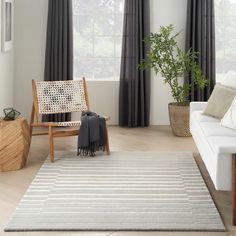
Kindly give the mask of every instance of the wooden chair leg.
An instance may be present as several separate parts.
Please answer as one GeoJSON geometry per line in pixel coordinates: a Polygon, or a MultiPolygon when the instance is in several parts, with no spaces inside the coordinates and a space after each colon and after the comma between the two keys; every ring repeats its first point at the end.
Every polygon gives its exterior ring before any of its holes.
{"type": "Polygon", "coordinates": [[[54,161],[54,147],[53,134],[53,130],[52,126],[49,126],[49,134],[48,132],[49,137],[49,141],[50,153],[50,158],[52,164],[54,161]]]}
{"type": "Polygon", "coordinates": [[[30,143],[32,139],[33,128],[32,124],[34,123],[35,112],[35,108],[33,103],[32,108],[32,109],[30,121],[30,143]]]}
{"type": "Polygon", "coordinates": [[[108,134],[107,123],[105,126],[105,137],[106,135],[105,140],[105,146],[107,154],[108,155],[110,155],[109,138],[108,134]]]}
{"type": "Polygon", "coordinates": [[[236,225],[236,154],[233,154],[232,157],[232,215],[233,225],[236,225]]]}

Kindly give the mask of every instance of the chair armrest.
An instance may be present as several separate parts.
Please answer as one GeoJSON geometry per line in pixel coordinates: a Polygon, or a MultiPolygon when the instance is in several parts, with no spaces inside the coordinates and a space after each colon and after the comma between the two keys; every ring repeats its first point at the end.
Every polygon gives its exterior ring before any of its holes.
{"type": "Polygon", "coordinates": [[[195,111],[203,111],[205,108],[207,104],[207,102],[191,102],[190,105],[190,114],[195,111]]]}

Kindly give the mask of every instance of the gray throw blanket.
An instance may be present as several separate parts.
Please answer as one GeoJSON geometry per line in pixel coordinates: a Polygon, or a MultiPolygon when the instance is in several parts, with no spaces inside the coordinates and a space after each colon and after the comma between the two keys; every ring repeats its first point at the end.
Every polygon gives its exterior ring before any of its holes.
{"type": "Polygon", "coordinates": [[[105,118],[99,117],[96,113],[90,112],[83,112],[81,118],[81,122],[80,131],[78,139],[78,148],[77,155],[84,156],[94,156],[96,155],[96,151],[100,150],[104,150],[105,142],[105,127],[106,123],[105,122],[105,118]]]}

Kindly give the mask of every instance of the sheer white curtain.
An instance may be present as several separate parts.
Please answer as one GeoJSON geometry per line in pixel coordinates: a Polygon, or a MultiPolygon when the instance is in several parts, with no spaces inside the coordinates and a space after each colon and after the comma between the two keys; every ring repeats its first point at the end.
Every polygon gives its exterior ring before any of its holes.
{"type": "Polygon", "coordinates": [[[121,53],[123,26],[123,22],[124,0],[73,0],[74,24],[74,77],[80,77],[84,76],[90,79],[95,79],[110,80],[119,79],[120,69],[121,53]]]}
{"type": "Polygon", "coordinates": [[[230,71],[234,71],[236,74],[236,0],[215,0],[215,8],[216,30],[216,79],[219,83],[230,71]]]}

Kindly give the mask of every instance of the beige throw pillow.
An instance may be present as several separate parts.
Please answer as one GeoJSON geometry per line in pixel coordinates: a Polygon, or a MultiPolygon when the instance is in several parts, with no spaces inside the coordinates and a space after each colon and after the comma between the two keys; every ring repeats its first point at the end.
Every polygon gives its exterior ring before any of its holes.
{"type": "Polygon", "coordinates": [[[230,107],[236,95],[236,89],[229,88],[222,85],[216,85],[213,91],[205,109],[203,113],[205,115],[211,116],[220,119],[222,119],[230,107]]]}

